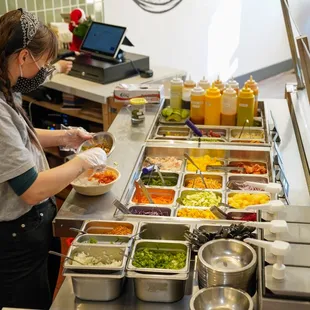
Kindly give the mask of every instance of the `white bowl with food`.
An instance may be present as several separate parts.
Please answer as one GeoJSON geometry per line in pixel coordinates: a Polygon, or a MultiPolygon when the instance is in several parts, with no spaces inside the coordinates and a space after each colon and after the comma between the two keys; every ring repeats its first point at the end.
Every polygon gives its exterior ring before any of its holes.
{"type": "Polygon", "coordinates": [[[95,134],[94,134],[93,138],[82,143],[77,150],[77,153],[79,153],[95,147],[99,147],[103,149],[106,153],[108,157],[111,155],[115,147],[115,136],[108,132],[100,132],[95,134]]]}
{"type": "Polygon", "coordinates": [[[85,172],[72,182],[71,184],[75,190],[79,193],[83,195],[90,196],[97,196],[102,195],[110,191],[115,183],[120,179],[121,175],[119,171],[112,167],[108,166],[102,171],[97,172],[91,169],[85,172]]]}

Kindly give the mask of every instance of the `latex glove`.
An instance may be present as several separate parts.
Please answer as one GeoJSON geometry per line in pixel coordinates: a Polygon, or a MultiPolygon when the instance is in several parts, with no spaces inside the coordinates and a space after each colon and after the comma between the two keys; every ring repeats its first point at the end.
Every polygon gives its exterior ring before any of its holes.
{"type": "Polygon", "coordinates": [[[92,139],[93,135],[92,133],[89,133],[81,127],[76,129],[72,129],[64,131],[64,135],[60,144],[62,146],[66,148],[67,149],[76,149],[84,142],[88,140],[92,139]]]}
{"type": "Polygon", "coordinates": [[[97,169],[103,169],[106,167],[107,163],[107,155],[105,151],[101,148],[97,147],[96,148],[92,148],[85,151],[76,155],[79,158],[83,160],[89,164],[90,166],[90,168],[97,169]]]}
{"type": "Polygon", "coordinates": [[[71,70],[73,65],[72,61],[60,60],[54,65],[58,73],[63,73],[68,74],[71,70]]]}

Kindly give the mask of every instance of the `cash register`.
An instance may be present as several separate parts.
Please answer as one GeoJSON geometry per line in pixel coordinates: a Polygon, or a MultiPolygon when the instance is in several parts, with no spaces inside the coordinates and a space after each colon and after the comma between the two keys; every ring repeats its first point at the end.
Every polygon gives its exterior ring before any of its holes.
{"type": "Polygon", "coordinates": [[[104,23],[93,22],[90,26],[81,46],[81,54],[73,58],[73,67],[69,74],[76,77],[103,84],[105,84],[125,79],[149,70],[149,57],[147,56],[121,51],[121,44],[133,46],[126,36],[126,27],[117,26],[104,23]]]}

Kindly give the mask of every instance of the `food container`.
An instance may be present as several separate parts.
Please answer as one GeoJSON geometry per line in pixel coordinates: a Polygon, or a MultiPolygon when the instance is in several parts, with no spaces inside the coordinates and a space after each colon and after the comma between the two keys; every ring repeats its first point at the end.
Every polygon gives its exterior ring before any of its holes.
{"type": "Polygon", "coordinates": [[[193,295],[190,301],[190,310],[212,310],[219,309],[226,310],[224,309],[243,310],[253,310],[254,306],[253,302],[250,296],[246,293],[241,290],[229,287],[211,287],[199,290],[195,295],[193,295]]]}
{"type": "Polygon", "coordinates": [[[76,297],[83,300],[94,301],[109,301],[113,300],[117,298],[121,295],[123,287],[125,280],[125,272],[123,271],[116,272],[112,274],[81,274],[65,269],[64,268],[63,275],[71,277],[73,289],[73,291],[76,297]]]}
{"type": "Polygon", "coordinates": [[[137,240],[134,245],[131,255],[127,265],[127,270],[132,271],[148,273],[152,273],[175,274],[177,273],[182,274],[189,272],[190,264],[190,248],[188,242],[176,241],[165,241],[143,240],[137,240]],[[171,269],[149,268],[145,268],[135,267],[133,264],[134,257],[136,252],[146,248],[151,250],[158,251],[162,252],[162,251],[175,253],[180,252],[186,252],[186,263],[183,269],[171,269]]]}
{"type": "Polygon", "coordinates": [[[104,244],[121,245],[125,245],[129,243],[130,239],[130,237],[121,236],[107,235],[99,235],[85,234],[81,234],[83,235],[79,235],[74,239],[73,244],[77,243],[78,244],[86,244],[90,245],[97,244],[104,244]],[[94,240],[98,241],[95,243],[91,242],[94,240]]]}
{"type": "Polygon", "coordinates": [[[214,220],[216,220],[217,219],[213,213],[206,207],[178,207],[176,211],[175,216],[178,217],[189,219],[214,220]],[[186,211],[188,209],[196,211],[197,214],[201,213],[203,216],[197,216],[193,217],[189,216],[181,216],[179,213],[180,210],[184,210],[186,211]],[[204,215],[206,210],[207,214],[205,215],[204,215]],[[207,217],[203,217],[205,216],[209,216],[207,217]]]}
{"type": "Polygon", "coordinates": [[[64,268],[70,270],[74,270],[79,271],[84,273],[94,271],[98,272],[102,271],[109,272],[115,271],[124,270],[126,264],[128,252],[128,248],[124,245],[97,245],[91,244],[93,245],[79,244],[72,244],[69,249],[67,256],[74,258],[75,255],[82,252],[94,257],[104,263],[110,263],[110,261],[114,259],[121,262],[121,266],[100,266],[78,265],[72,265],[72,261],[67,259],[64,264],[64,268]]]}
{"type": "MultiPolygon", "coordinates": [[[[192,195],[199,194],[206,195],[206,193],[214,193],[217,198],[218,202],[212,200],[208,205],[204,205],[200,207],[209,207],[216,205],[216,206],[221,202],[223,201],[223,193],[219,191],[211,190],[183,190],[180,195],[181,196],[177,199],[177,203],[178,203],[183,206],[188,206],[199,207],[201,206],[188,203],[187,204],[187,200],[190,198],[185,198],[192,195]]],[[[191,199],[194,200],[194,199],[195,198],[191,199]]]]}
{"type": "Polygon", "coordinates": [[[174,127],[168,126],[159,126],[156,133],[155,138],[156,139],[165,139],[170,140],[168,139],[177,140],[185,140],[189,139],[190,135],[190,131],[189,128],[185,127],[181,127],[173,126],[174,127]]]}
{"type": "Polygon", "coordinates": [[[232,224],[200,224],[196,226],[198,230],[207,232],[208,233],[216,233],[220,231],[222,227],[228,227],[232,224]]]}
{"type": "MultiPolygon", "coordinates": [[[[202,158],[205,156],[201,156],[195,157],[191,156],[193,160],[199,168],[200,168],[201,172],[207,172],[207,166],[210,165],[214,166],[214,162],[213,164],[215,158],[211,156],[208,158],[202,158]]],[[[196,172],[197,168],[195,166],[194,169],[196,170],[189,170],[188,166],[189,162],[190,161],[186,161],[186,171],[191,173],[196,172]]],[[[219,167],[224,165],[224,160],[219,158],[216,158],[216,162],[220,162],[219,167]]],[[[213,173],[216,172],[221,172],[220,168],[218,171],[214,170],[213,173]]]]}
{"type": "Polygon", "coordinates": [[[226,185],[228,189],[233,190],[244,190],[239,186],[246,182],[254,182],[267,184],[268,183],[268,179],[267,177],[263,177],[250,175],[245,175],[241,176],[237,175],[232,175],[228,176],[228,181],[226,185]]]}
{"type": "Polygon", "coordinates": [[[172,209],[170,208],[165,207],[149,206],[131,206],[129,209],[132,214],[132,215],[141,216],[171,216],[172,214],[172,209]],[[153,215],[149,213],[153,212],[155,211],[159,213],[157,215],[153,215]]]}
{"type": "MultiPolygon", "coordinates": [[[[155,205],[170,205],[174,204],[175,200],[175,194],[176,194],[175,190],[171,189],[161,188],[147,188],[148,191],[150,195],[153,200],[155,205]]],[[[132,204],[140,204],[139,202],[135,201],[136,199],[136,190],[135,190],[132,196],[131,201],[132,204]]],[[[146,198],[145,197],[145,201],[142,201],[141,204],[149,204],[146,198]]]]}
{"type": "Polygon", "coordinates": [[[259,166],[264,167],[266,172],[264,173],[249,173],[249,172],[245,170],[244,172],[240,172],[232,170],[230,171],[232,174],[236,174],[253,175],[266,175],[268,174],[268,170],[267,165],[265,162],[260,162],[244,161],[242,160],[238,161],[234,160],[229,162],[228,166],[230,166],[235,167],[233,166],[239,167],[242,165],[240,164],[250,165],[254,165],[258,164],[259,166]]]}
{"type": "Polygon", "coordinates": [[[108,132],[100,132],[95,134],[91,140],[88,140],[81,144],[77,150],[77,153],[79,153],[93,147],[102,147],[106,152],[108,157],[111,155],[115,148],[115,145],[116,141],[114,135],[108,132]],[[111,150],[108,152],[107,148],[111,150]]]}
{"type": "Polygon", "coordinates": [[[230,141],[234,140],[238,141],[237,140],[243,141],[241,140],[247,140],[251,141],[253,140],[265,142],[265,137],[264,130],[255,129],[249,128],[251,127],[247,127],[242,131],[242,129],[232,129],[230,132],[230,141]],[[243,135],[239,138],[241,131],[243,135]]]}
{"type": "Polygon", "coordinates": [[[153,172],[153,173],[146,174],[142,174],[141,177],[141,179],[146,186],[153,187],[174,187],[178,185],[179,181],[179,174],[175,173],[162,173],[162,176],[165,182],[165,185],[162,185],[161,179],[158,173],[157,172],[153,172]],[[155,184],[161,184],[159,185],[155,185],[154,182],[159,182],[155,184]]]}
{"type": "Polygon", "coordinates": [[[150,302],[155,302],[170,303],[175,302],[183,298],[185,294],[185,290],[186,282],[189,276],[189,273],[179,274],[166,274],[164,275],[160,274],[140,273],[142,272],[127,271],[127,278],[133,278],[136,297],[143,301],[150,302]]]}
{"type": "MultiPolygon", "coordinates": [[[[198,174],[188,173],[184,175],[182,184],[184,188],[196,188],[198,187],[193,187],[187,186],[187,183],[193,180],[194,180],[198,179],[197,180],[201,182],[201,178],[198,174]]],[[[213,180],[219,182],[221,185],[221,187],[217,189],[213,189],[215,190],[220,190],[224,188],[224,180],[223,176],[219,175],[206,174],[202,174],[203,177],[207,179],[213,180]]],[[[199,187],[199,189],[206,189],[203,187],[199,187]]],[[[193,185],[194,184],[196,183],[193,181],[193,185]]],[[[206,188],[208,189],[212,189],[213,188],[206,188]]]]}
{"type": "MultiPolygon", "coordinates": [[[[262,191],[257,192],[253,191],[232,191],[227,193],[227,198],[226,200],[228,204],[233,206],[235,210],[236,209],[243,209],[250,205],[254,205],[268,203],[270,200],[270,193],[262,191]],[[244,195],[249,195],[253,196],[258,195],[264,195],[265,198],[265,194],[269,199],[269,200],[264,202],[260,200],[257,201],[251,204],[250,203],[248,199],[244,198],[246,199],[243,200],[250,204],[244,206],[241,206],[239,207],[234,204],[231,204],[233,203],[229,201],[229,198],[231,198],[235,196],[240,194],[243,196],[244,195]]],[[[241,196],[239,200],[238,198],[238,204],[240,199],[241,201],[241,196]]]]}
{"type": "Polygon", "coordinates": [[[115,180],[107,184],[102,184],[98,183],[97,185],[85,185],[79,181],[79,179],[92,176],[95,170],[91,169],[86,171],[78,177],[78,178],[71,182],[72,187],[79,193],[83,195],[90,196],[97,196],[102,195],[110,191],[116,182],[118,182],[121,177],[121,176],[120,172],[116,169],[108,166],[106,169],[111,171],[115,173],[117,176],[115,180]]]}
{"type": "Polygon", "coordinates": [[[190,230],[190,225],[171,222],[141,222],[137,231],[142,233],[138,235],[140,239],[159,240],[172,240],[185,241],[184,233],[190,230]]]}
{"type": "Polygon", "coordinates": [[[249,288],[249,284],[256,269],[257,257],[255,250],[250,246],[243,242],[231,239],[220,239],[211,241],[200,247],[198,254],[198,272],[199,286],[203,288],[205,287],[222,286],[229,286],[247,291],[249,288]]]}
{"type": "MultiPolygon", "coordinates": [[[[227,142],[228,140],[228,132],[227,130],[222,128],[218,128],[203,126],[197,126],[197,128],[201,131],[203,136],[202,135],[201,140],[206,139],[204,138],[217,139],[222,139],[227,142]]],[[[193,134],[191,138],[194,140],[196,140],[200,138],[194,134],[193,134]]]]}
{"type": "Polygon", "coordinates": [[[174,156],[147,156],[144,160],[142,166],[142,167],[146,167],[152,165],[157,165],[163,173],[164,172],[178,172],[182,170],[183,164],[184,161],[182,157],[174,156]]]}
{"type": "MultiPolygon", "coordinates": [[[[137,223],[130,222],[126,221],[127,222],[119,221],[95,221],[91,220],[89,221],[84,221],[83,226],[82,224],[81,230],[85,231],[89,234],[105,235],[114,236],[120,236],[118,235],[112,235],[108,234],[108,232],[121,225],[126,227],[132,230],[131,234],[125,236],[130,237],[136,233],[137,227],[137,223]]],[[[120,235],[123,236],[125,235],[120,235]]]]}

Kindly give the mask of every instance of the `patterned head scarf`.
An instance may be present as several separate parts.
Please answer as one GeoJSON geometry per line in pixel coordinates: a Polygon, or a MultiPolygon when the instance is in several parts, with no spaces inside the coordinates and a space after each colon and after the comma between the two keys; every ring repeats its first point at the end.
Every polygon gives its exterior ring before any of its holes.
{"type": "Polygon", "coordinates": [[[22,12],[19,25],[14,31],[13,34],[9,40],[6,47],[5,51],[7,56],[8,56],[19,50],[26,48],[35,36],[37,31],[41,24],[37,17],[31,13],[30,13],[23,9],[18,9],[22,12]]]}

